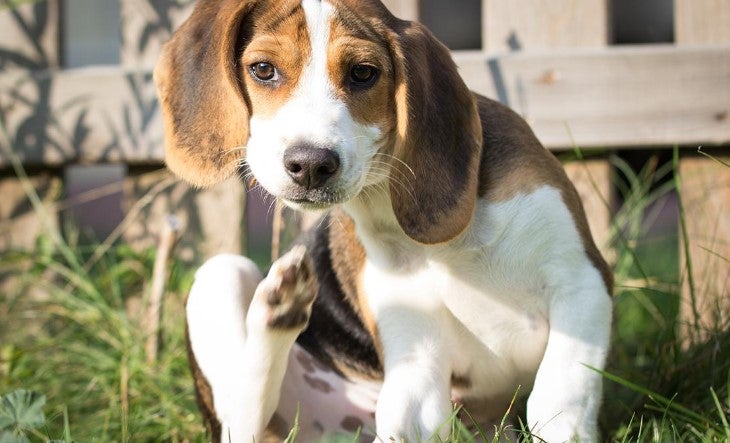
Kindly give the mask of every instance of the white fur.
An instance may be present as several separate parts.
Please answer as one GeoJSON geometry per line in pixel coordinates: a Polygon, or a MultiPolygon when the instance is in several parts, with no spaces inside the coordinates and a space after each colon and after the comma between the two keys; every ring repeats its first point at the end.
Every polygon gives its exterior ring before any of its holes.
{"type": "Polygon", "coordinates": [[[266,326],[268,305],[258,292],[265,287],[256,265],[244,257],[229,255],[219,255],[207,261],[196,273],[195,281],[188,298],[186,309],[190,344],[199,367],[211,387],[216,414],[222,426],[221,441],[232,442],[260,441],[266,426],[278,406],[280,390],[287,366],[288,357],[299,330],[286,331],[274,330],[266,326]]]}

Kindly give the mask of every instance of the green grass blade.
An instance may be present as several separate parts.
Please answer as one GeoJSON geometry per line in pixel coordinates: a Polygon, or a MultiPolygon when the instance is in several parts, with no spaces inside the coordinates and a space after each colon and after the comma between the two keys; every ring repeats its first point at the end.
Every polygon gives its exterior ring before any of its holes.
{"type": "Polygon", "coordinates": [[[0,12],[7,10],[14,9],[24,5],[29,4],[37,3],[41,1],[47,1],[45,0],[4,0],[0,2],[0,12]]]}
{"type": "Polygon", "coordinates": [[[686,270],[690,296],[690,302],[694,323],[695,332],[698,333],[700,315],[697,304],[696,283],[695,285],[692,257],[690,251],[690,244],[686,221],[686,215],[682,195],[682,185],[679,168],[679,150],[676,145],[673,150],[674,180],[677,196],[677,203],[679,215],[681,241],[683,246],[686,270]]]}
{"type": "Polygon", "coordinates": [[[71,435],[70,422],[69,418],[68,409],[65,405],[63,411],[64,433],[64,442],[67,443],[72,443],[73,441],[71,435]]]}
{"type": "MultiPolygon", "coordinates": [[[[675,401],[649,389],[618,376],[602,370],[586,365],[584,366],[598,373],[603,377],[608,380],[621,385],[645,396],[659,405],[663,409],[652,408],[658,412],[664,412],[665,408],[674,414],[678,414],[685,420],[697,426],[712,426],[704,416],[683,406],[675,401]]],[[[651,405],[647,405],[647,409],[652,409],[651,405]]]]}
{"type": "Polygon", "coordinates": [[[730,163],[728,163],[719,158],[709,154],[704,151],[702,151],[702,146],[699,146],[697,150],[698,153],[726,167],[730,168],[730,163]]]}
{"type": "Polygon", "coordinates": [[[301,404],[297,404],[296,414],[294,418],[294,424],[292,428],[283,443],[295,443],[297,439],[299,431],[300,405],[301,404]]]}
{"type": "Polygon", "coordinates": [[[727,441],[730,441],[730,426],[726,414],[718,397],[713,387],[710,388],[712,398],[714,402],[718,412],[718,414],[722,423],[722,427],[727,441]]]}

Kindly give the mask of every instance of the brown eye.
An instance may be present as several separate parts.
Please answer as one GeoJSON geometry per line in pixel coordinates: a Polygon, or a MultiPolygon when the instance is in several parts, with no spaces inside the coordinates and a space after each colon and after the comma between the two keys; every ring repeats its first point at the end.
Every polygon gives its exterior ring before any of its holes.
{"type": "Polygon", "coordinates": [[[349,80],[352,87],[362,88],[372,86],[377,78],[378,70],[374,67],[363,64],[359,64],[352,67],[349,74],[349,80]]]}
{"type": "Polygon", "coordinates": [[[264,82],[269,82],[274,81],[278,79],[278,72],[274,65],[270,63],[266,62],[261,62],[250,65],[250,71],[253,76],[257,79],[264,82]]]}

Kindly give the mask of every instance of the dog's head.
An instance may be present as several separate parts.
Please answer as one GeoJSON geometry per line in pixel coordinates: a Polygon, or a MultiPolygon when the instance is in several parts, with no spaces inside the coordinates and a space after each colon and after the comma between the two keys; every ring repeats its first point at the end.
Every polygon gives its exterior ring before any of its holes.
{"type": "Polygon", "coordinates": [[[377,0],[200,0],[193,13],[165,47],[155,73],[164,118],[166,162],[173,171],[196,186],[209,186],[235,173],[245,159],[257,181],[270,193],[297,208],[325,208],[354,198],[369,186],[388,186],[395,215],[406,234],[423,243],[445,242],[462,232],[471,219],[475,204],[481,144],[481,128],[475,101],[459,75],[447,49],[419,24],[398,20],[377,0]]]}

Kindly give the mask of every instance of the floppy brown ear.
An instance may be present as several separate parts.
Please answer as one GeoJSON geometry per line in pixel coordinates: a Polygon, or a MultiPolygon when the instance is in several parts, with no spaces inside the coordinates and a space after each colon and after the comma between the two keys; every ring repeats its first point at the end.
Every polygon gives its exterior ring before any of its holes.
{"type": "Polygon", "coordinates": [[[190,17],[164,46],[154,74],[162,111],[165,140],[165,159],[169,168],[180,177],[194,185],[203,187],[212,185],[232,175],[236,170],[243,153],[241,147],[247,143],[249,114],[244,88],[237,75],[238,62],[237,47],[241,22],[253,7],[254,0],[200,0],[190,17]]]}
{"type": "Polygon", "coordinates": [[[481,156],[482,136],[481,124],[475,99],[460,77],[448,50],[423,26],[414,22],[399,22],[400,29],[395,29],[396,41],[392,43],[395,62],[395,95],[398,133],[394,155],[409,166],[415,176],[409,190],[404,189],[401,170],[399,180],[391,180],[390,191],[395,215],[406,234],[420,243],[432,244],[448,241],[460,234],[471,221],[476,205],[479,165],[481,156]]]}

